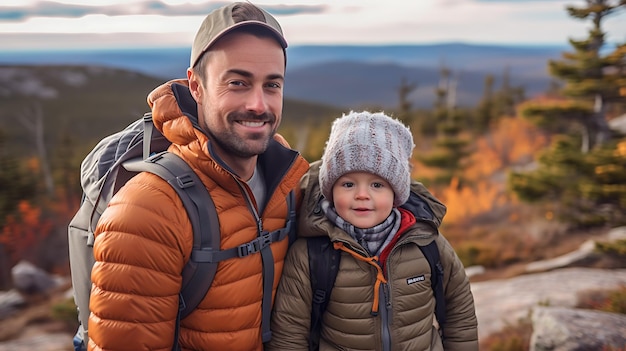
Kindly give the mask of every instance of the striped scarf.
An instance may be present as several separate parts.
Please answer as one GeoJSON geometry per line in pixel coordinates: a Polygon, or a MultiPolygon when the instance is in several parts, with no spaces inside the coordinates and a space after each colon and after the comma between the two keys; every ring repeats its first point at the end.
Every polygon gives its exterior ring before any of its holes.
{"type": "Polygon", "coordinates": [[[398,209],[394,207],[390,215],[381,223],[370,228],[357,228],[337,214],[335,208],[331,206],[329,201],[325,199],[321,203],[321,209],[325,214],[335,225],[343,230],[351,236],[368,251],[371,256],[378,256],[393,238],[398,231],[400,226],[400,213],[398,209]]]}

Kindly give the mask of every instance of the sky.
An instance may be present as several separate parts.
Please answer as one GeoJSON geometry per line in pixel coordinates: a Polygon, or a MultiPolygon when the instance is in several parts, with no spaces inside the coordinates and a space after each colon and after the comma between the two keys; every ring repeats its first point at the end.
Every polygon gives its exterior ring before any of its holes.
{"type": "MultiPolygon", "coordinates": [[[[278,19],[290,45],[374,45],[425,44],[459,42],[472,44],[519,45],[568,45],[567,38],[582,39],[586,37],[590,21],[578,20],[569,17],[565,9],[567,5],[584,6],[585,0],[332,0],[324,1],[302,0],[255,0],[254,3],[264,8],[278,19]]],[[[211,10],[227,2],[223,1],[177,0],[68,0],[50,1],[2,0],[0,7],[0,50],[25,49],[45,49],[153,47],[168,46],[189,47],[202,20],[211,10]]],[[[603,27],[608,34],[607,41],[613,43],[626,42],[626,8],[607,18],[603,27]]]]}

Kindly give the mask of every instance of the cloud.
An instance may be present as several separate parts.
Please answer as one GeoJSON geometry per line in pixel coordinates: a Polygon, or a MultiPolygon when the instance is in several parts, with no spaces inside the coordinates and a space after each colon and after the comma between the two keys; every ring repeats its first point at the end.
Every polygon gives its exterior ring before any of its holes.
{"type": "MultiPolygon", "coordinates": [[[[194,16],[207,13],[231,2],[212,2],[196,4],[187,3],[176,5],[172,5],[159,1],[144,1],[105,6],[77,5],[46,1],[41,1],[29,6],[0,6],[0,21],[25,21],[30,18],[38,17],[59,18],[78,18],[93,14],[109,16],[146,15],[181,16],[194,16]]],[[[323,13],[327,7],[323,5],[298,5],[294,6],[288,5],[275,5],[273,6],[264,6],[265,10],[275,15],[290,15],[323,13]]]]}
{"type": "MultiPolygon", "coordinates": [[[[262,7],[277,17],[291,45],[320,44],[360,44],[375,45],[453,42],[528,45],[543,45],[566,44],[568,38],[585,39],[590,23],[569,18],[564,6],[580,0],[342,0],[321,1],[317,0],[262,0],[262,7]]],[[[149,46],[174,43],[186,45],[191,42],[206,13],[231,1],[221,0],[63,0],[51,1],[21,0],[0,0],[0,34],[1,50],[38,44],[45,46],[84,46],[105,45],[129,46],[136,45],[149,46]],[[133,35],[141,35],[142,41],[133,35]]],[[[621,16],[609,16],[602,26],[607,33],[607,42],[613,43],[626,41],[626,20],[621,16]]]]}

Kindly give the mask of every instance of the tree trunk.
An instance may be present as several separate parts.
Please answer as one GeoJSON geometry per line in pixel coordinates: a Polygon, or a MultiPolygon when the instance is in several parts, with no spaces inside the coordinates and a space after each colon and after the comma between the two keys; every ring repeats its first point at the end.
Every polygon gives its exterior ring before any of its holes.
{"type": "Polygon", "coordinates": [[[603,100],[602,96],[600,94],[596,94],[595,99],[593,119],[593,126],[595,130],[595,141],[594,146],[600,146],[609,139],[610,130],[606,118],[605,114],[606,109],[603,100]]]}
{"type": "Polygon", "coordinates": [[[35,140],[34,140],[37,153],[40,160],[40,165],[46,188],[49,195],[54,195],[54,184],[45,145],[45,133],[43,113],[40,104],[33,104],[30,113],[27,109],[22,115],[18,116],[18,121],[28,130],[33,134],[35,140]]]}

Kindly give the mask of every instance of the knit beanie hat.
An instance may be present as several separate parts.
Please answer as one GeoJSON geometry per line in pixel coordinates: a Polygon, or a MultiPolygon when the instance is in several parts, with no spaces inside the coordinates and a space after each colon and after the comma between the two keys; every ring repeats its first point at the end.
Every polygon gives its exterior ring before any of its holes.
{"type": "Polygon", "coordinates": [[[412,134],[409,129],[397,120],[382,113],[358,112],[351,112],[334,121],[324,152],[319,172],[319,182],[322,193],[332,203],[332,189],[335,182],[344,174],[357,171],[365,171],[379,176],[389,182],[395,194],[394,203],[395,208],[408,200],[410,193],[410,166],[409,162],[414,146],[412,134]]]}

